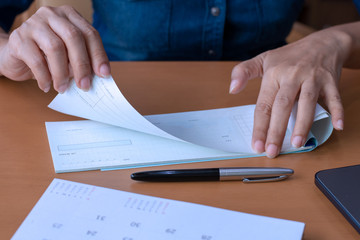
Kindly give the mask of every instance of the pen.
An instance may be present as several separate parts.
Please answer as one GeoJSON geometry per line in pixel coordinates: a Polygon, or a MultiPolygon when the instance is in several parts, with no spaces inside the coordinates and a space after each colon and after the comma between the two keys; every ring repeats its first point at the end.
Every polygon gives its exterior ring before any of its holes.
{"type": "Polygon", "coordinates": [[[131,175],[131,179],[141,181],[163,182],[170,181],[213,181],[236,180],[240,180],[244,182],[264,182],[277,181],[285,179],[294,173],[293,169],[283,168],[255,167],[242,167],[240,168],[211,168],[189,169],[160,170],[154,171],[150,171],[136,172],[131,175]]]}

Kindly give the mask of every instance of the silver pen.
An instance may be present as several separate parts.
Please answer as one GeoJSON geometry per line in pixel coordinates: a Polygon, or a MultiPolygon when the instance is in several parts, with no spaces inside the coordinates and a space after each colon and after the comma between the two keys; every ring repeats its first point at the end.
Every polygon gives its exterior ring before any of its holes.
{"type": "Polygon", "coordinates": [[[160,170],[154,171],[150,171],[136,172],[130,175],[133,180],[144,181],[161,182],[172,181],[217,181],[236,180],[240,180],[247,183],[258,182],[268,182],[284,180],[293,174],[294,170],[286,168],[253,167],[242,167],[238,168],[210,168],[188,169],[160,170]]]}

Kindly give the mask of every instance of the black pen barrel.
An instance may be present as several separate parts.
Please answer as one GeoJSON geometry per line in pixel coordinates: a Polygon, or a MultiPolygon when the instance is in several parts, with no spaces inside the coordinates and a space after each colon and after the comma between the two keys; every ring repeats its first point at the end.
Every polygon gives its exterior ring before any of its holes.
{"type": "Polygon", "coordinates": [[[132,174],[131,177],[133,180],[146,181],[158,182],[165,181],[219,181],[220,176],[219,175],[219,168],[210,168],[208,169],[187,169],[165,170],[153,171],[137,172],[132,174]]]}

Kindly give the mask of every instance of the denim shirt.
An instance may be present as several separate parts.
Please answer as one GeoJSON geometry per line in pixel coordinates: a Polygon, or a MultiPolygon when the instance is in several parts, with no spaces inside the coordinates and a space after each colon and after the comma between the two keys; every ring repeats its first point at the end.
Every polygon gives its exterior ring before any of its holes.
{"type": "Polygon", "coordinates": [[[241,60],[250,58],[266,50],[275,48],[285,44],[285,39],[302,8],[303,0],[115,0],[111,1],[93,0],[94,14],[94,27],[99,31],[110,60],[241,60]]]}
{"type": "MultiPolygon", "coordinates": [[[[93,24],[100,34],[106,51],[110,60],[244,60],[255,56],[260,53],[270,49],[276,48],[285,44],[285,39],[302,8],[303,0],[93,0],[94,15],[93,24]]],[[[10,28],[14,16],[27,8],[32,0],[0,0],[0,26],[6,30],[10,28]]],[[[359,0],[353,0],[359,6],[359,0]]]]}

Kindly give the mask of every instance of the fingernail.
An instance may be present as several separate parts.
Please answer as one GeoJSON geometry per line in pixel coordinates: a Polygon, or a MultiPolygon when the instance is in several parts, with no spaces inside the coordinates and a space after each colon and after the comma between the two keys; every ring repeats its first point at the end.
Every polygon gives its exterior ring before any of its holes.
{"type": "Polygon", "coordinates": [[[292,141],[292,146],[296,148],[297,148],[301,147],[304,143],[303,142],[303,138],[300,136],[295,136],[292,141]]]}
{"type": "Polygon", "coordinates": [[[46,93],[48,93],[50,89],[50,85],[46,87],[42,90],[46,93]]]}
{"type": "Polygon", "coordinates": [[[238,92],[236,91],[235,91],[239,84],[240,83],[236,80],[232,80],[230,86],[229,93],[231,94],[235,94],[238,92]]]}
{"type": "Polygon", "coordinates": [[[65,92],[68,86],[68,83],[64,83],[64,84],[59,86],[58,88],[58,92],[62,94],[63,93],[65,92]]]}
{"type": "Polygon", "coordinates": [[[339,130],[343,130],[344,126],[344,124],[343,120],[338,120],[336,123],[336,129],[339,130]]]}
{"type": "Polygon", "coordinates": [[[88,91],[90,88],[90,83],[91,85],[90,81],[91,83],[90,77],[87,76],[87,77],[82,78],[80,81],[80,88],[85,91],[88,91]]]}
{"type": "Polygon", "coordinates": [[[260,140],[256,140],[258,141],[255,141],[254,146],[254,151],[257,153],[263,153],[264,151],[265,145],[264,147],[264,142],[260,140]]]}
{"type": "Polygon", "coordinates": [[[110,76],[110,68],[108,64],[102,64],[100,68],[100,72],[101,76],[105,78],[110,76]]]}
{"type": "Polygon", "coordinates": [[[269,144],[266,149],[266,153],[267,157],[272,158],[276,157],[279,153],[278,147],[274,144],[269,144]]]}

